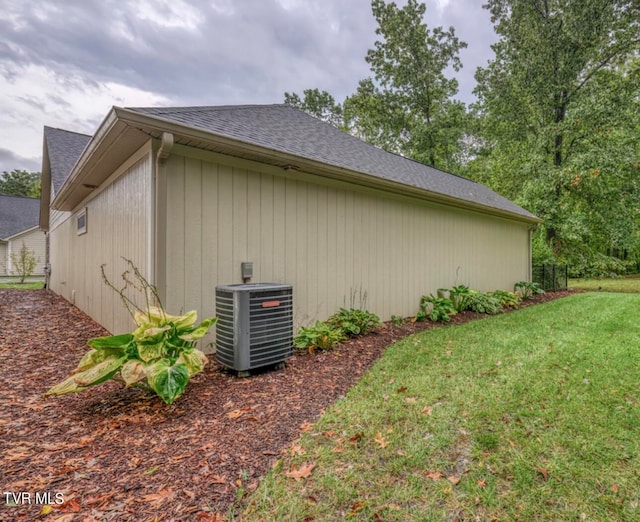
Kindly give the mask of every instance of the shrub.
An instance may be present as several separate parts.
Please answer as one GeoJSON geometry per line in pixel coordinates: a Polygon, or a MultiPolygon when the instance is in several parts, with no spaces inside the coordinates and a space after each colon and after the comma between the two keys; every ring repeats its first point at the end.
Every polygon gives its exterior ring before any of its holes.
{"type": "Polygon", "coordinates": [[[491,295],[498,299],[500,303],[503,308],[517,308],[520,304],[521,300],[519,296],[514,292],[509,292],[501,290],[495,290],[491,295]]]}
{"type": "Polygon", "coordinates": [[[133,285],[127,277],[129,272],[124,272],[125,288],[117,290],[106,277],[103,264],[102,274],[106,284],[118,292],[138,327],[131,333],[95,338],[88,341],[91,350],[84,355],[70,376],[47,391],[45,395],[62,395],[80,391],[111,379],[118,380],[126,385],[152,390],[168,404],[173,403],[183,392],[191,376],[201,371],[208,362],[206,355],[196,348],[197,341],[203,337],[215,322],[216,318],[208,318],[196,325],[197,315],[195,310],[179,316],[169,315],[163,307],[154,287],[147,282],[130,260],[126,260],[131,267],[147,302],[147,307],[143,310],[124,294],[127,288],[133,285]],[[155,301],[157,306],[149,305],[150,301],[155,301]]]}
{"type": "Polygon", "coordinates": [[[340,342],[345,339],[345,335],[341,329],[332,327],[323,322],[317,321],[315,325],[301,328],[298,334],[294,339],[294,346],[297,348],[306,348],[312,355],[316,349],[323,350],[328,350],[332,349],[340,342]]]}
{"type": "Polygon", "coordinates": [[[468,286],[463,285],[455,286],[449,290],[449,298],[457,312],[461,312],[469,308],[469,298],[471,294],[471,291],[468,286]]]}
{"type": "Polygon", "coordinates": [[[363,335],[368,331],[381,324],[380,318],[376,315],[365,310],[353,308],[348,309],[344,308],[340,308],[338,312],[331,316],[326,322],[330,328],[342,330],[343,334],[349,337],[354,337],[359,335],[363,335]]]}
{"type": "Polygon", "coordinates": [[[543,294],[544,290],[536,283],[532,282],[521,281],[514,284],[514,291],[524,300],[531,298],[535,294],[543,294]]]}
{"type": "Polygon", "coordinates": [[[498,298],[490,294],[476,291],[472,291],[469,296],[468,301],[469,304],[468,308],[473,311],[486,314],[493,315],[500,313],[502,310],[501,302],[498,298]]]}
{"type": "Polygon", "coordinates": [[[405,323],[405,318],[401,316],[396,315],[392,315],[391,318],[391,324],[392,322],[393,326],[398,327],[405,323]]]}
{"type": "Polygon", "coordinates": [[[29,249],[23,240],[20,250],[16,253],[11,253],[10,256],[13,267],[12,274],[20,277],[20,284],[24,284],[26,278],[32,275],[39,260],[35,255],[34,251],[29,249]]]}
{"type": "Polygon", "coordinates": [[[456,314],[456,311],[450,299],[446,298],[436,297],[431,294],[428,296],[422,296],[420,304],[420,309],[416,317],[416,321],[421,321],[428,317],[432,321],[436,322],[438,321],[449,322],[451,316],[456,314]]]}

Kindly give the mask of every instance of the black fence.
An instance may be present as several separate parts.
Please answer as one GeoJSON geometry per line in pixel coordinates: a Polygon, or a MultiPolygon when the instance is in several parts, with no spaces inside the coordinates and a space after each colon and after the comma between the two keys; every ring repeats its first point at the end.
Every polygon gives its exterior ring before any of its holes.
{"type": "Polygon", "coordinates": [[[532,276],[533,282],[537,283],[540,287],[546,291],[551,291],[566,290],[568,283],[568,267],[565,265],[533,265],[532,270],[532,276]]]}

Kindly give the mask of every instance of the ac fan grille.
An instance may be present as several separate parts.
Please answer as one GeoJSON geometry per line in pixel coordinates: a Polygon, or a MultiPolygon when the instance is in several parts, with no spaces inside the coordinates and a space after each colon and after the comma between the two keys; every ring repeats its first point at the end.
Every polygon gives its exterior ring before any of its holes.
{"type": "Polygon", "coordinates": [[[217,358],[222,364],[240,371],[281,363],[292,355],[293,339],[293,299],[291,286],[273,290],[264,290],[253,288],[245,291],[245,295],[240,296],[234,302],[234,292],[223,289],[216,289],[216,313],[218,320],[216,327],[217,358]],[[242,359],[244,363],[237,363],[242,359]]]}

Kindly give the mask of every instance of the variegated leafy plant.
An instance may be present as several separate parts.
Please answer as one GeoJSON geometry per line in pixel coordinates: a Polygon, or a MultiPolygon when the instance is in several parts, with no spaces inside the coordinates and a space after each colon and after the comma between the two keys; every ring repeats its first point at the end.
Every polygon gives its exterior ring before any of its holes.
{"type": "MultiPolygon", "coordinates": [[[[147,304],[146,309],[140,309],[125,295],[124,290],[118,290],[110,283],[103,272],[104,281],[119,293],[132,315],[137,327],[132,333],[89,339],[90,351],[85,354],[72,374],[63,381],[47,391],[45,395],[62,395],[80,391],[111,379],[121,381],[127,386],[135,386],[152,390],[168,404],[173,403],[183,392],[191,376],[201,371],[207,363],[207,356],[195,346],[197,341],[203,337],[215,322],[217,318],[206,318],[198,325],[196,310],[177,316],[168,314],[161,305],[155,289],[142,276],[128,259],[148,303],[151,297],[159,306],[147,304]]],[[[129,283],[126,271],[122,278],[129,283]]]]}

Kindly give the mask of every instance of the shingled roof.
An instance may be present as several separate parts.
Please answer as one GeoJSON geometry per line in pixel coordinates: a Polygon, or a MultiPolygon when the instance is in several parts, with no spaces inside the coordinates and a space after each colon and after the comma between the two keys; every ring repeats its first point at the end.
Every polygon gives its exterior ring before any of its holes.
{"type": "Polygon", "coordinates": [[[51,173],[51,179],[53,187],[53,194],[57,194],[90,140],[92,136],[46,126],[44,128],[44,137],[48,150],[51,173]]]}
{"type": "Polygon", "coordinates": [[[0,240],[6,239],[14,235],[34,227],[38,225],[40,199],[36,198],[0,194],[0,240]]]}
{"type": "Polygon", "coordinates": [[[387,152],[363,141],[293,107],[283,104],[277,105],[215,106],[160,108],[128,108],[128,110],[154,118],[202,130],[268,149],[360,173],[491,208],[522,216],[528,220],[538,221],[534,215],[484,186],[468,179],[445,172],[399,155],[387,152]]]}

